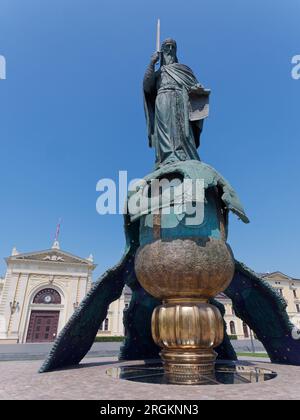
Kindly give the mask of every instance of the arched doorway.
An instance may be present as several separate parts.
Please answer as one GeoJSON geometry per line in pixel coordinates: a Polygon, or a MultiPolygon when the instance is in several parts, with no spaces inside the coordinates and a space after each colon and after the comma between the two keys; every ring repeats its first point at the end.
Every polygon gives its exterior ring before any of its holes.
{"type": "Polygon", "coordinates": [[[52,309],[53,305],[57,305],[61,304],[61,296],[55,289],[51,288],[45,288],[37,292],[32,301],[32,306],[36,305],[38,309],[32,309],[31,311],[29,324],[27,334],[26,342],[30,343],[39,342],[51,342],[55,340],[57,333],[58,324],[60,311],[58,310],[52,309]],[[51,305],[51,310],[47,306],[51,305]]]}

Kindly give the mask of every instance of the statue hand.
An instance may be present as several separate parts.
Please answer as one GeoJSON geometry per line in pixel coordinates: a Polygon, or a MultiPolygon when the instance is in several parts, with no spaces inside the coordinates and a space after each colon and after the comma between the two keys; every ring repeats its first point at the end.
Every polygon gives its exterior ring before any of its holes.
{"type": "Polygon", "coordinates": [[[201,84],[197,83],[197,84],[191,87],[189,91],[190,94],[200,94],[204,93],[204,88],[201,84]]]}
{"type": "Polygon", "coordinates": [[[194,92],[192,91],[197,91],[202,90],[205,88],[199,83],[197,83],[197,84],[191,87],[190,90],[190,91],[194,92]]]}
{"type": "Polygon", "coordinates": [[[156,51],[156,52],[152,54],[151,59],[151,64],[155,64],[159,61],[160,55],[160,53],[156,51]]]}

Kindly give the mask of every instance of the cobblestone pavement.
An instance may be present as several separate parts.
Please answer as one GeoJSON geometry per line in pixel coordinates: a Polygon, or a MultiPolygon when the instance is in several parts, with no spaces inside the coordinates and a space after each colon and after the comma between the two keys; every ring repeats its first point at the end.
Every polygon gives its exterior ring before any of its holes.
{"type": "Polygon", "coordinates": [[[79,367],[42,374],[37,373],[41,361],[32,361],[0,362],[0,399],[36,399],[87,399],[102,400],[127,399],[132,400],[139,399],[156,400],[160,399],[183,400],[193,399],[198,400],[237,399],[255,399],[259,400],[270,399],[274,400],[285,399],[300,399],[300,367],[278,365],[267,363],[258,363],[254,364],[278,372],[277,378],[262,383],[233,385],[185,386],[138,383],[112,378],[106,375],[107,367],[121,365],[115,358],[100,358],[92,359],[85,359],[79,367]]]}

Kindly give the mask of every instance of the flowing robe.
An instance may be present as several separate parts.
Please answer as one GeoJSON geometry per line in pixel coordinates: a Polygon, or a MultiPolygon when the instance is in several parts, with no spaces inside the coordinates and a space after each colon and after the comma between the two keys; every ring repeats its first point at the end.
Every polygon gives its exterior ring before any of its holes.
{"type": "Polygon", "coordinates": [[[154,72],[154,65],[150,64],[145,74],[143,86],[144,88],[144,97],[145,111],[148,129],[149,145],[155,148],[156,156],[156,168],[161,165],[178,161],[191,160],[200,160],[197,151],[199,144],[199,139],[203,124],[203,119],[199,119],[195,121],[190,121],[189,115],[190,111],[190,103],[189,92],[194,88],[200,86],[191,69],[183,64],[175,63],[167,65],[163,65],[158,71],[154,72]]]}

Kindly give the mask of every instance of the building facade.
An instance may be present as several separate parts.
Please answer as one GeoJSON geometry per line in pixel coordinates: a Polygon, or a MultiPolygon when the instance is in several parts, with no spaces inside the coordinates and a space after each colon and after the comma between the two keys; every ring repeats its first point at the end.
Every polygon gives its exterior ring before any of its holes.
{"type": "MultiPolygon", "coordinates": [[[[95,267],[92,256],[88,258],[81,258],[60,249],[58,242],[56,240],[51,249],[29,253],[20,253],[14,248],[11,256],[6,258],[7,268],[5,276],[0,278],[0,344],[21,343],[30,343],[53,342],[92,285],[92,274],[95,267]]],[[[130,302],[131,290],[126,286],[120,298],[109,306],[107,317],[103,322],[97,335],[105,337],[118,336],[124,336],[123,315],[130,302]]]]}
{"type": "MultiPolygon", "coordinates": [[[[91,255],[89,258],[81,258],[60,249],[58,242],[56,240],[51,249],[29,253],[20,253],[14,248],[11,256],[6,258],[7,268],[5,276],[0,278],[0,344],[13,343],[36,343],[53,341],[64,326],[92,285],[92,275],[96,266],[91,255]]],[[[266,281],[286,300],[288,314],[291,321],[296,327],[300,328],[300,279],[292,278],[280,272],[259,274],[266,281]]],[[[131,295],[130,289],[126,286],[120,298],[109,306],[107,317],[101,325],[97,335],[103,337],[124,336],[123,316],[130,303],[131,295]]],[[[225,319],[228,335],[238,339],[248,339],[254,336],[247,325],[235,315],[231,301],[226,295],[221,293],[217,298],[225,307],[225,319]]]]}
{"type": "MultiPolygon", "coordinates": [[[[264,281],[268,282],[285,300],[287,304],[287,312],[291,322],[297,327],[300,328],[300,279],[296,279],[277,271],[278,272],[260,274],[264,281]]],[[[227,327],[227,331],[229,335],[238,339],[248,339],[255,336],[249,328],[241,319],[236,316],[233,309],[231,300],[222,293],[217,298],[225,307],[225,320],[227,327]]]]}
{"type": "Polygon", "coordinates": [[[126,285],[120,298],[112,303],[109,307],[107,317],[103,322],[98,332],[97,336],[103,337],[114,336],[124,336],[124,331],[123,318],[124,312],[128,307],[130,302],[131,296],[131,291],[126,285]]]}
{"type": "Polygon", "coordinates": [[[72,314],[91,286],[92,282],[92,273],[95,267],[92,258],[81,258],[64,251],[60,250],[59,244],[56,240],[51,249],[29,253],[19,253],[15,248],[11,256],[6,258],[7,270],[4,278],[0,279],[0,343],[22,343],[45,342],[53,341],[72,314]]]}

